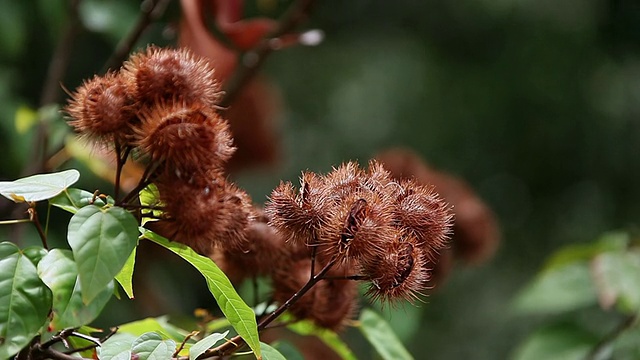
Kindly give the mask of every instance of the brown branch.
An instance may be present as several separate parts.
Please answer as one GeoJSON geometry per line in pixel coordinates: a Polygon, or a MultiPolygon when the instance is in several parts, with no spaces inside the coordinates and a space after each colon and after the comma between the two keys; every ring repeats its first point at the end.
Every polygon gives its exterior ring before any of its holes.
{"type": "Polygon", "coordinates": [[[292,4],[278,22],[277,28],[264,39],[261,43],[251,50],[243,54],[235,71],[227,81],[224,88],[224,95],[219,105],[224,109],[230,105],[241,90],[255,75],[270,53],[280,48],[281,43],[278,38],[290,32],[297,26],[306,19],[314,0],[298,0],[292,4]]]}
{"type": "Polygon", "coordinates": [[[43,246],[46,250],[50,250],[49,249],[47,242],[47,238],[46,234],[45,234],[37,216],[37,212],[35,208],[35,203],[33,203],[31,207],[27,210],[29,215],[29,219],[35,226],[41,239],[43,246]]]}
{"type": "Polygon", "coordinates": [[[135,25],[131,31],[118,44],[115,50],[103,67],[103,72],[119,67],[127,58],[129,54],[143,33],[151,24],[159,19],[164,13],[168,5],[171,0],[144,0],[140,5],[141,12],[135,25]]]}

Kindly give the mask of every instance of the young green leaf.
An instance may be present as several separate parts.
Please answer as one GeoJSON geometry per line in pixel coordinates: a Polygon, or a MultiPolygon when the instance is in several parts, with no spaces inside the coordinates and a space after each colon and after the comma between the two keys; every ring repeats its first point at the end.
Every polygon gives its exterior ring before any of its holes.
{"type": "Polygon", "coordinates": [[[89,304],[83,304],[77,268],[72,254],[69,250],[53,249],[41,260],[38,266],[38,274],[42,280],[53,292],[53,318],[50,325],[53,330],[61,330],[65,328],[73,328],[88,324],[98,316],[113,294],[113,282],[109,283],[89,304]]]}
{"type": "Polygon", "coordinates": [[[85,304],[90,303],[114,278],[122,269],[136,245],[138,232],[136,219],[129,212],[119,207],[113,207],[102,209],[94,205],[90,205],[80,209],[70,220],[68,231],[68,241],[73,251],[73,255],[78,267],[80,283],[82,290],[82,299],[85,304]]]}
{"type": "Polygon", "coordinates": [[[17,246],[8,242],[2,242],[0,248],[0,359],[7,359],[28,344],[45,323],[52,303],[52,296],[50,291],[38,276],[35,265],[27,257],[22,254],[17,246]]]}
{"type": "Polygon", "coordinates": [[[21,251],[23,255],[27,257],[37,268],[38,264],[43,257],[47,255],[48,251],[41,246],[32,246],[25,248],[21,251]]]}
{"type": "Polygon", "coordinates": [[[75,188],[69,188],[49,200],[50,204],[73,214],[77,213],[79,209],[92,204],[101,207],[106,205],[104,200],[100,198],[96,198],[93,193],[83,190],[75,188]]]}
{"type": "Polygon", "coordinates": [[[148,332],[138,337],[132,344],[131,349],[132,356],[137,356],[137,360],[167,360],[172,358],[172,356],[176,349],[176,344],[172,339],[164,340],[159,334],[152,332],[148,332]]]}
{"type": "Polygon", "coordinates": [[[212,260],[196,253],[190,248],[183,244],[169,241],[165,238],[146,229],[142,229],[143,234],[142,236],[166,248],[181,257],[192,265],[205,277],[209,290],[215,298],[220,308],[231,324],[237,332],[247,343],[259,360],[261,357],[259,339],[255,315],[252,310],[240,297],[237,293],[227,277],[217,266],[212,260]]]}
{"type": "Polygon", "coordinates": [[[364,309],[360,316],[360,329],[365,337],[383,359],[388,360],[413,359],[413,357],[405,348],[399,340],[391,328],[383,318],[378,314],[370,309],[364,309]]]}
{"type": "Polygon", "coordinates": [[[130,300],[134,298],[132,284],[132,280],[135,263],[136,251],[137,247],[134,248],[122,269],[115,277],[115,280],[120,284],[130,300]]]}
{"type": "Polygon", "coordinates": [[[262,355],[264,360],[287,360],[280,352],[273,347],[265,343],[261,342],[260,341],[260,346],[262,351],[262,355]]]}
{"type": "Polygon", "coordinates": [[[197,342],[197,343],[191,346],[189,353],[189,359],[194,360],[203,353],[214,346],[228,335],[229,331],[222,333],[214,333],[197,342]]]}
{"type": "Polygon", "coordinates": [[[13,181],[6,181],[0,182],[0,195],[1,195],[15,202],[34,202],[49,199],[59,194],[73,184],[78,181],[80,174],[76,169],[71,169],[55,173],[35,175],[13,181]]]}
{"type": "MultiPolygon", "coordinates": [[[[330,330],[318,327],[310,321],[306,320],[304,321],[298,321],[286,327],[290,330],[301,335],[311,335],[315,336],[340,356],[341,359],[346,360],[356,360],[356,357],[346,343],[344,343],[336,333],[330,330]]],[[[286,321],[292,318],[285,313],[283,317],[282,321],[286,321]]]]}

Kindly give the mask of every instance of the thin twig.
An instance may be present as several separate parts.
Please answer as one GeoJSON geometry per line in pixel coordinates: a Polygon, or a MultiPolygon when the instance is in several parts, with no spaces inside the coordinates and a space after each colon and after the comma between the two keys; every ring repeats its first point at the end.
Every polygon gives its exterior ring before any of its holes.
{"type": "Polygon", "coordinates": [[[221,108],[225,108],[229,106],[247,82],[253,78],[270,53],[280,48],[280,41],[278,38],[290,32],[297,26],[306,19],[314,0],[300,0],[293,3],[278,22],[277,28],[271,33],[257,46],[243,55],[236,69],[227,82],[224,88],[224,95],[220,103],[221,108]]]}
{"type": "Polygon", "coordinates": [[[143,33],[151,24],[159,19],[164,13],[168,5],[171,0],[144,0],[140,6],[141,11],[136,23],[132,30],[120,41],[110,58],[108,59],[103,68],[103,73],[110,69],[114,69],[120,66],[127,58],[129,54],[143,33]]]}
{"type": "Polygon", "coordinates": [[[639,320],[639,314],[634,314],[636,315],[629,316],[608,334],[602,339],[596,345],[589,353],[585,359],[588,360],[593,360],[601,358],[601,353],[623,334],[628,330],[629,330],[636,326],[639,320]]]}
{"type": "Polygon", "coordinates": [[[41,239],[44,248],[47,250],[49,249],[47,242],[47,238],[39,221],[35,207],[34,203],[33,206],[28,209],[29,219],[35,226],[41,239]]]}

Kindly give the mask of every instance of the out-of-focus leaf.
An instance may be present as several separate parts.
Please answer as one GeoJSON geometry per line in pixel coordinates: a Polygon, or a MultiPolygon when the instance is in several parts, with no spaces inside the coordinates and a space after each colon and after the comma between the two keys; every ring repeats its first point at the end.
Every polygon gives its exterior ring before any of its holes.
{"type": "Polygon", "coordinates": [[[386,321],[378,314],[370,309],[364,309],[361,313],[359,320],[360,324],[359,328],[365,337],[383,359],[388,360],[413,359],[413,357],[405,348],[386,321]]]}
{"type": "Polygon", "coordinates": [[[555,267],[541,273],[518,294],[513,305],[515,310],[520,313],[555,313],[574,310],[595,304],[597,301],[597,294],[592,280],[587,262],[582,261],[573,263],[560,267],[555,267]]]}
{"type": "Polygon", "coordinates": [[[240,297],[226,276],[210,258],[199,255],[186,245],[176,242],[172,242],[161,236],[143,228],[143,237],[148,239],[164,247],[178,255],[195,267],[205,278],[210,291],[215,298],[220,308],[226,317],[237,332],[247,343],[254,352],[257,358],[261,357],[257,324],[253,311],[240,297]]]}
{"type": "Polygon", "coordinates": [[[537,330],[524,342],[516,352],[513,360],[580,360],[585,359],[586,355],[593,349],[599,338],[572,324],[560,324],[537,330]]]}
{"type": "Polygon", "coordinates": [[[640,312],[640,253],[633,251],[628,251],[619,253],[613,252],[601,254],[594,259],[591,266],[600,303],[603,308],[607,309],[614,305],[621,311],[628,314],[634,314],[640,312]]]}
{"type": "Polygon", "coordinates": [[[14,122],[15,123],[16,131],[20,134],[24,134],[37,124],[38,120],[38,113],[33,109],[29,107],[23,105],[16,110],[14,122]]]}
{"type": "MultiPolygon", "coordinates": [[[[296,347],[288,341],[284,340],[279,340],[271,345],[286,359],[289,360],[304,360],[304,357],[296,347]]],[[[264,348],[263,351],[264,354],[264,348]]]]}
{"type": "Polygon", "coordinates": [[[629,235],[624,232],[612,232],[604,235],[594,242],[583,244],[575,244],[566,246],[554,253],[544,266],[543,271],[547,271],[570,264],[575,262],[591,260],[600,253],[614,251],[621,251],[625,249],[629,242],[629,235]]]}
{"type": "Polygon", "coordinates": [[[176,344],[172,339],[164,340],[161,335],[153,332],[148,332],[138,337],[132,344],[131,349],[132,355],[137,357],[140,360],[168,360],[172,358],[172,356],[176,349],[176,344]]]}
{"type": "Polygon", "coordinates": [[[273,347],[265,343],[261,342],[260,341],[260,346],[262,351],[262,355],[264,360],[287,360],[280,352],[273,347]]]}
{"type": "Polygon", "coordinates": [[[79,209],[92,204],[101,207],[105,205],[105,202],[100,198],[94,198],[94,194],[87,191],[75,188],[69,188],[64,191],[53,198],[49,199],[50,204],[73,214],[77,213],[79,209]]]}
{"type": "Polygon", "coordinates": [[[52,303],[52,296],[50,291],[38,276],[36,267],[27,257],[22,254],[17,246],[8,242],[2,242],[0,246],[0,340],[0,359],[7,359],[28,344],[45,323],[52,303]]]}
{"type": "Polygon", "coordinates": [[[68,241],[73,251],[74,258],[78,266],[79,277],[82,290],[82,299],[86,304],[91,302],[114,278],[121,270],[137,244],[138,232],[136,219],[124,209],[119,207],[113,207],[102,209],[94,205],[89,205],[79,210],[69,221],[68,241]]]}
{"type": "Polygon", "coordinates": [[[45,200],[54,197],[79,180],[80,174],[76,169],[71,169],[55,173],[34,175],[13,181],[6,181],[0,182],[0,194],[5,197],[15,202],[29,202],[45,200]]]}
{"type": "Polygon", "coordinates": [[[136,249],[138,248],[134,248],[122,269],[115,277],[115,280],[120,284],[130,300],[134,298],[132,284],[132,279],[135,265],[136,249]]]}
{"type": "Polygon", "coordinates": [[[72,254],[69,250],[53,249],[41,260],[38,266],[38,273],[43,282],[50,288],[53,294],[53,318],[50,324],[53,330],[61,330],[65,328],[75,328],[89,323],[97,317],[111,297],[113,292],[113,284],[109,283],[90,303],[84,304],[82,300],[80,284],[79,284],[77,267],[72,254]]]}
{"type": "Polygon", "coordinates": [[[197,342],[197,343],[191,346],[189,353],[189,359],[194,360],[203,353],[214,346],[228,335],[229,331],[222,333],[214,333],[197,342]]]}
{"type": "MultiPolygon", "coordinates": [[[[310,321],[305,320],[303,321],[298,321],[286,327],[290,330],[301,335],[311,335],[315,336],[340,356],[341,359],[346,360],[356,360],[356,357],[346,343],[344,343],[336,333],[330,330],[317,327],[310,321]]],[[[283,321],[287,321],[291,317],[283,316],[283,321]]]]}

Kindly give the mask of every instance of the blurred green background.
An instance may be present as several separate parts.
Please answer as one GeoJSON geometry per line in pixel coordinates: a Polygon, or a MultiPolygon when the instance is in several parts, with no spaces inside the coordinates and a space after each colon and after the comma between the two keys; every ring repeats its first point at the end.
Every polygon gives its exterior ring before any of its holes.
{"type": "MultiPolygon", "coordinates": [[[[592,241],[606,230],[634,229],[640,214],[640,70],[640,2],[631,0],[457,0],[399,0],[318,1],[305,28],[323,29],[326,40],[318,47],[294,47],[272,54],[263,71],[280,90],[284,103],[277,125],[283,141],[279,166],[246,170],[235,176],[257,202],[262,202],[281,179],[295,181],[301,170],[327,171],[334,165],[352,158],[364,162],[379,151],[396,146],[411,147],[434,166],[466,179],[495,211],[501,224],[503,239],[495,258],[480,267],[457,267],[444,285],[437,289],[417,308],[406,306],[392,311],[390,320],[417,359],[507,359],[541,319],[514,315],[510,308],[511,300],[554,250],[566,244],[592,241]]],[[[24,173],[32,148],[33,133],[16,131],[15,120],[19,109],[37,109],[51,56],[68,21],[65,0],[0,0],[0,143],[5,154],[0,159],[0,179],[14,179],[24,173]]],[[[123,0],[83,0],[79,8],[83,27],[73,44],[70,66],[62,84],[70,90],[100,70],[117,43],[131,28],[139,10],[139,2],[123,0]]],[[[167,295],[160,301],[168,312],[189,314],[195,306],[208,307],[205,297],[189,296],[193,288],[204,289],[197,274],[177,262],[151,265],[154,273],[175,278],[176,268],[194,282],[156,280],[167,295]]],[[[151,42],[162,45],[175,43],[175,22],[179,17],[179,4],[173,0],[162,20],[152,25],[139,41],[139,47],[151,42]]],[[[114,300],[99,323],[107,327],[142,316],[161,315],[143,307],[133,309],[114,300]]],[[[246,15],[276,17],[291,1],[261,0],[247,2],[246,15]]],[[[84,171],[80,187],[109,191],[110,187],[84,171]]],[[[1,227],[0,240],[15,240],[13,231],[1,227]]],[[[354,348],[366,355],[368,350],[355,337],[354,348]]],[[[63,242],[65,228],[51,228],[63,242]]],[[[3,205],[2,219],[10,218],[12,210],[3,205]]]]}

